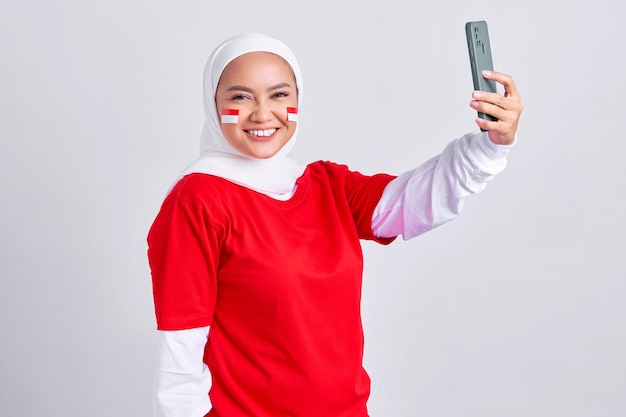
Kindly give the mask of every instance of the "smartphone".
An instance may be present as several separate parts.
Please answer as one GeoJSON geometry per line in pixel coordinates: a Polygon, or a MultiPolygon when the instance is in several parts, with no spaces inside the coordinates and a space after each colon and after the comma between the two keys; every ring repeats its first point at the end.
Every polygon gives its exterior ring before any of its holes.
{"type": "MultiPolygon", "coordinates": [[[[484,21],[475,21],[473,22],[467,22],[465,26],[467,43],[471,67],[474,89],[479,91],[496,92],[496,83],[483,77],[482,70],[493,70],[492,56],[487,23],[484,21]]],[[[498,120],[493,117],[484,113],[478,112],[478,117],[492,121],[498,120]]]]}

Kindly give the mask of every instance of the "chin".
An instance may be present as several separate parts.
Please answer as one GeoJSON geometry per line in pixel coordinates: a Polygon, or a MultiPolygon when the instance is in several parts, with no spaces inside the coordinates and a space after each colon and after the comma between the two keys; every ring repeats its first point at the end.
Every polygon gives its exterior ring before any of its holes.
{"type": "Polygon", "coordinates": [[[269,159],[271,158],[277,154],[277,152],[272,152],[268,153],[257,153],[254,155],[252,156],[255,158],[264,160],[269,159]]]}
{"type": "Polygon", "coordinates": [[[278,149],[274,147],[270,147],[266,148],[261,147],[260,149],[255,149],[250,152],[249,155],[255,158],[260,159],[269,159],[273,157],[279,152],[282,147],[278,149]]]}

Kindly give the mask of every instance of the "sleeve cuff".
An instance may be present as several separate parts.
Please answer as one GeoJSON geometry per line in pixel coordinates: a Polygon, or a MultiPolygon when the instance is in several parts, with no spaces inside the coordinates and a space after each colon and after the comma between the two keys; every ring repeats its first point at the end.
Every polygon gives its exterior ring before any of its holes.
{"type": "Polygon", "coordinates": [[[514,147],[517,141],[517,134],[515,137],[515,141],[510,145],[501,145],[493,143],[489,138],[488,132],[478,132],[470,136],[474,136],[471,140],[471,146],[473,155],[476,160],[488,164],[488,161],[497,161],[506,158],[511,148],[514,147]]]}

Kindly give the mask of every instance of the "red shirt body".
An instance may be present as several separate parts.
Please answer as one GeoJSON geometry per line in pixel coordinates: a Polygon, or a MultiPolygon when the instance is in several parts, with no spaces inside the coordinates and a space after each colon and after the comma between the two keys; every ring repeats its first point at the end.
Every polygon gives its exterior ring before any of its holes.
{"type": "Polygon", "coordinates": [[[288,201],[280,201],[215,176],[204,174],[190,174],[179,181],[165,200],[148,236],[148,253],[152,273],[156,316],[159,330],[175,330],[211,326],[204,359],[212,374],[211,400],[213,407],[208,416],[233,417],[274,417],[281,416],[314,417],[367,417],[366,404],[370,390],[369,378],[362,365],[363,337],[360,309],[363,261],[360,239],[371,239],[387,244],[394,239],[376,239],[371,228],[372,213],[392,176],[381,174],[368,177],[331,162],[317,162],[309,165],[298,180],[295,194],[288,201]]]}

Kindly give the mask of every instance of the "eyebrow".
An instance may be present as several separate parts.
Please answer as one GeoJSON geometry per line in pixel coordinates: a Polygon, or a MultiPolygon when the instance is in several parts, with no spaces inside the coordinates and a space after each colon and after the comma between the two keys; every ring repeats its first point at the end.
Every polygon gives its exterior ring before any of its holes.
{"type": "MultiPolygon", "coordinates": [[[[253,94],[254,90],[248,87],[237,85],[228,88],[227,91],[244,91],[253,94]]],[[[283,88],[290,87],[291,87],[291,85],[287,83],[280,83],[266,89],[266,92],[268,92],[283,88]]]]}

